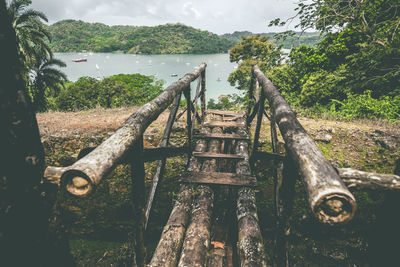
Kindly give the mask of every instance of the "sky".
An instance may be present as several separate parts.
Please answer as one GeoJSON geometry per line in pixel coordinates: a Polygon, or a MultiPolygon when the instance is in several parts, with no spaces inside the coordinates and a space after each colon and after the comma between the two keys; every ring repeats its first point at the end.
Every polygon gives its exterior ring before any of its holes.
{"type": "Polygon", "coordinates": [[[285,19],[294,15],[294,11],[296,0],[176,0],[32,0],[31,8],[44,12],[51,23],[64,19],[69,19],[82,20],[88,22],[100,22],[109,25],[119,25],[152,26],[170,23],[182,23],[197,28],[219,34],[247,30],[254,33],[283,31],[289,29],[293,29],[294,23],[287,27],[268,27],[268,22],[276,18],[285,19]]]}

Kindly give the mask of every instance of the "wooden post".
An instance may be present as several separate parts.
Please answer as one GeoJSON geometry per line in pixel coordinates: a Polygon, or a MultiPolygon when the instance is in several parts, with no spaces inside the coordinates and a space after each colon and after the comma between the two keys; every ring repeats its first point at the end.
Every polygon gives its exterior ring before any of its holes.
{"type": "Polygon", "coordinates": [[[206,114],[206,71],[204,70],[201,74],[201,118],[202,122],[204,121],[206,114]]]}
{"type": "Polygon", "coordinates": [[[248,127],[250,127],[252,122],[254,119],[257,113],[258,113],[260,101],[256,102],[251,113],[247,118],[246,122],[248,127]]]}
{"type": "Polygon", "coordinates": [[[146,262],[146,249],[144,245],[145,214],[145,172],[144,163],[142,155],[143,149],[143,137],[141,136],[138,140],[134,148],[134,151],[131,163],[131,172],[132,184],[133,188],[132,193],[133,205],[136,222],[135,238],[136,240],[135,244],[136,264],[140,267],[145,266],[146,262]]]}
{"type": "Polygon", "coordinates": [[[265,96],[262,91],[259,101],[257,117],[257,121],[254,138],[253,143],[253,147],[252,154],[251,158],[254,159],[254,156],[258,149],[259,139],[260,132],[261,128],[264,110],[265,96]]]}
{"type": "Polygon", "coordinates": [[[194,80],[199,76],[206,66],[203,62],[194,72],[187,74],[176,82],[172,84],[167,88],[156,98],[142,106],[139,110],[129,117],[121,127],[110,137],[94,150],[90,153],[70,166],[66,172],[62,175],[62,185],[72,194],[79,196],[86,196],[100,180],[113,170],[114,167],[121,162],[128,153],[131,147],[144,132],[149,125],[172,103],[176,96],[189,87],[190,82],[194,80]]]}
{"type": "Polygon", "coordinates": [[[253,72],[253,70],[251,70],[251,75],[249,88],[248,93],[248,101],[246,115],[248,117],[250,116],[252,108],[252,104],[254,103],[252,100],[254,96],[254,88],[255,78],[253,72]]]}
{"type": "Polygon", "coordinates": [[[289,159],[283,162],[283,169],[278,170],[278,175],[281,176],[281,185],[276,189],[278,190],[276,198],[277,204],[277,223],[276,246],[276,259],[278,267],[285,266],[285,267],[289,266],[288,241],[288,237],[290,233],[290,227],[289,223],[291,216],[293,208],[295,193],[295,186],[297,179],[297,174],[293,168],[293,164],[289,159]]]}
{"type": "Polygon", "coordinates": [[[332,224],[348,222],[354,217],[356,206],[355,198],[346,187],[328,160],[323,155],[311,138],[298,121],[291,109],[279,92],[260,70],[257,66],[253,66],[254,73],[263,89],[264,94],[268,99],[281,133],[286,144],[288,156],[293,160],[294,166],[298,169],[306,188],[309,202],[312,211],[317,218],[323,223],[332,224]]]}
{"type": "MultiPolygon", "coordinates": [[[[264,250],[263,241],[260,228],[259,228],[257,211],[255,193],[253,189],[246,187],[242,187],[238,190],[237,197],[237,217],[239,234],[238,235],[238,245],[240,262],[240,266],[266,266],[266,255],[264,250]]],[[[242,155],[246,158],[236,163],[236,173],[248,175],[251,174],[249,161],[248,148],[248,143],[242,140],[238,140],[235,150],[236,154],[242,155]]],[[[240,135],[246,136],[247,134],[245,127],[239,127],[236,133],[240,135]]],[[[243,121],[245,120],[239,117],[238,121],[243,121]]]]}
{"type": "MultiPolygon", "coordinates": [[[[198,99],[200,92],[201,80],[201,76],[199,76],[198,79],[198,83],[196,89],[195,97],[194,102],[194,106],[192,118],[191,132],[191,136],[192,136],[195,124],[196,115],[198,115],[197,106],[198,108],[198,99]]],[[[200,121],[199,123],[201,123],[201,118],[200,121]]]]}
{"type": "MultiPolygon", "coordinates": [[[[187,109],[186,107],[187,115],[187,127],[186,125],[187,131],[187,145],[190,152],[192,149],[192,133],[191,131],[192,127],[191,112],[191,90],[190,85],[184,90],[184,94],[187,102],[187,109]]],[[[188,155],[186,163],[186,166],[190,165],[189,164],[190,156],[188,155]]]]}
{"type": "MultiPolygon", "coordinates": [[[[158,185],[164,173],[166,161],[165,159],[159,161],[154,175],[152,180],[152,184],[146,205],[145,218],[145,229],[147,229],[149,219],[153,201],[157,190],[158,185]]],[[[169,116],[164,132],[161,142],[160,147],[167,147],[169,143],[170,134],[174,123],[177,112],[179,108],[180,98],[181,100],[181,94],[178,94],[174,100],[173,106],[171,107],[169,116]]]]}

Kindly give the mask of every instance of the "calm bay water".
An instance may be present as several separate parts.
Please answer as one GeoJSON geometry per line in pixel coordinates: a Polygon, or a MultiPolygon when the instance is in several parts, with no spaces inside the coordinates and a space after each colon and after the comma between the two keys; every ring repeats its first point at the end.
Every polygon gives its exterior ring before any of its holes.
{"type": "MultiPolygon", "coordinates": [[[[146,75],[153,75],[157,78],[165,81],[164,88],[176,81],[185,74],[191,71],[202,62],[207,62],[206,75],[206,86],[207,90],[206,94],[207,100],[211,98],[217,99],[219,95],[236,93],[240,92],[227,82],[228,74],[232,72],[237,64],[229,62],[229,54],[187,55],[142,55],[126,54],[104,53],[55,53],[55,57],[64,61],[68,66],[62,69],[70,81],[76,81],[79,77],[86,76],[97,78],[101,78],[121,73],[128,74],[138,73],[146,75]],[[87,62],[76,63],[72,61],[78,58],[87,58],[87,62]],[[172,78],[171,74],[178,74],[172,78]]],[[[195,81],[192,85],[192,91],[197,86],[195,81]]]]}

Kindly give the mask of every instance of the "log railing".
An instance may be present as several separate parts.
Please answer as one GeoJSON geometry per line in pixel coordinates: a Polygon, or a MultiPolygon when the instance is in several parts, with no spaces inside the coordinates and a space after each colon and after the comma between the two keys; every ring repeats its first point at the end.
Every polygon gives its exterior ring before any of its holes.
{"type": "Polygon", "coordinates": [[[330,163],[322,154],[306,131],[301,125],[287,103],[272,83],[260,70],[257,66],[253,66],[248,94],[249,102],[247,109],[247,125],[250,126],[257,114],[257,119],[254,136],[251,160],[252,164],[259,159],[267,159],[275,161],[274,180],[274,204],[277,221],[276,226],[275,259],[278,266],[288,266],[288,236],[290,232],[289,219],[291,215],[294,201],[296,179],[301,177],[306,190],[310,209],[319,221],[330,225],[348,222],[353,218],[356,210],[356,202],[354,197],[347,188],[365,188],[383,190],[400,190],[400,176],[392,174],[382,174],[360,171],[349,168],[339,168],[330,163]],[[262,121],[264,114],[270,122],[272,153],[258,151],[259,139],[262,121]],[[278,149],[277,124],[285,144],[286,155],[279,154],[278,149]],[[265,106],[265,97],[269,103],[269,115],[265,106]]]}
{"type": "MultiPolygon", "coordinates": [[[[180,98],[180,95],[183,91],[186,97],[190,97],[190,83],[199,77],[202,77],[201,73],[205,70],[206,64],[202,63],[194,72],[187,74],[178,81],[172,84],[167,88],[157,97],[148,103],[142,106],[138,111],[131,115],[119,129],[110,137],[90,153],[76,162],[65,170],[61,177],[61,183],[66,189],[70,193],[77,196],[87,196],[97,184],[119,164],[123,162],[125,157],[132,153],[140,153],[143,151],[131,151],[134,144],[141,140],[144,132],[151,123],[173,102],[175,98],[180,98]]],[[[187,99],[188,107],[188,129],[188,137],[190,142],[192,126],[191,114],[192,108],[190,105],[192,99],[187,99]]],[[[170,132],[173,122],[172,118],[167,126],[166,132],[170,132]]],[[[198,111],[194,109],[194,115],[198,111]]],[[[165,133],[166,138],[169,133],[165,133]]]]}
{"type": "Polygon", "coordinates": [[[143,106],[128,118],[116,132],[96,148],[91,149],[90,153],[77,160],[73,165],[66,167],[47,167],[45,171],[45,178],[48,182],[57,184],[71,194],[80,197],[88,196],[101,181],[119,164],[130,164],[133,187],[132,191],[134,212],[138,224],[134,234],[135,242],[136,264],[144,267],[146,255],[143,238],[143,233],[146,228],[155,194],[159,183],[164,173],[166,158],[190,153],[192,149],[192,135],[196,119],[200,124],[205,115],[205,93],[206,89],[205,78],[206,63],[201,63],[193,72],[188,73],[165,89],[160,95],[143,106]],[[143,148],[143,135],[148,126],[165,110],[171,105],[169,116],[159,148],[147,149],[143,148]],[[184,147],[169,147],[169,139],[174,123],[185,111],[187,115],[187,141],[184,147]],[[145,194],[145,182],[144,161],[159,161],[153,179],[149,194],[146,203],[145,194]],[[177,113],[183,92],[187,103],[186,110],[177,117],[177,113]],[[197,85],[194,99],[190,98],[191,92],[190,84],[197,79],[197,85]],[[201,114],[198,114],[197,103],[200,98],[200,103],[201,114]]]}
{"type": "MultiPolygon", "coordinates": [[[[353,218],[356,208],[356,204],[355,199],[343,182],[329,161],[325,158],[312,139],[298,121],[294,113],[279,92],[271,82],[260,70],[257,66],[253,66],[252,72],[253,78],[262,88],[260,97],[255,105],[257,109],[257,121],[253,144],[252,158],[256,157],[262,120],[265,110],[264,102],[267,98],[270,108],[271,134],[273,142],[273,150],[276,154],[277,135],[274,124],[278,125],[281,134],[285,142],[286,152],[288,157],[304,183],[307,194],[310,207],[317,219],[324,223],[332,224],[348,222],[353,218]]],[[[253,111],[249,116],[248,124],[251,122],[253,111]]]]}

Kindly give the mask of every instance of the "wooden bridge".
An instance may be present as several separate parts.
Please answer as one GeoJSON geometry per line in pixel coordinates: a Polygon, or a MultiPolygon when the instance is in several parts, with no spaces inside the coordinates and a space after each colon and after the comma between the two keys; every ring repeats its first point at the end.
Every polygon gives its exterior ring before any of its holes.
{"type": "Polygon", "coordinates": [[[143,267],[148,261],[150,266],[266,266],[267,262],[263,239],[258,219],[255,195],[257,180],[252,174],[252,164],[260,159],[268,159],[274,162],[274,196],[275,212],[278,219],[275,253],[279,267],[288,265],[287,248],[288,223],[293,203],[295,182],[300,177],[306,189],[309,207],[317,219],[322,223],[332,225],[346,223],[352,219],[356,211],[356,200],[346,186],[366,186],[400,190],[400,177],[395,175],[370,173],[347,169],[336,168],[324,157],[311,138],[298,121],[292,110],[274,86],[255,65],[252,70],[251,84],[248,92],[250,101],[246,111],[239,112],[206,110],[205,98],[206,90],[206,64],[202,63],[196,69],[168,87],[156,98],[131,115],[119,129],[99,146],[69,167],[46,167],[45,176],[48,181],[60,184],[61,189],[79,197],[85,197],[91,194],[98,184],[119,164],[131,164],[135,213],[138,226],[134,234],[136,264],[143,267]],[[152,204],[165,169],[166,158],[187,154],[186,171],[178,178],[181,182],[179,194],[163,230],[157,247],[153,255],[146,255],[143,237],[151,212],[152,204]],[[147,127],[168,107],[170,112],[160,146],[152,149],[143,148],[143,135],[147,127]],[[183,147],[171,147],[169,141],[174,121],[186,113],[187,141],[183,147]],[[267,152],[258,151],[261,125],[264,115],[270,120],[272,151],[267,152]],[[145,196],[145,161],[158,161],[149,195],[145,196]],[[277,125],[285,144],[285,154],[278,154],[278,136],[277,125]],[[249,127],[255,118],[256,124],[252,145],[250,141],[249,127]],[[178,114],[182,93],[186,100],[186,108],[178,114]],[[191,82],[197,82],[193,99],[191,98],[191,82]],[[265,105],[265,99],[269,101],[268,109],[265,105]]]}

